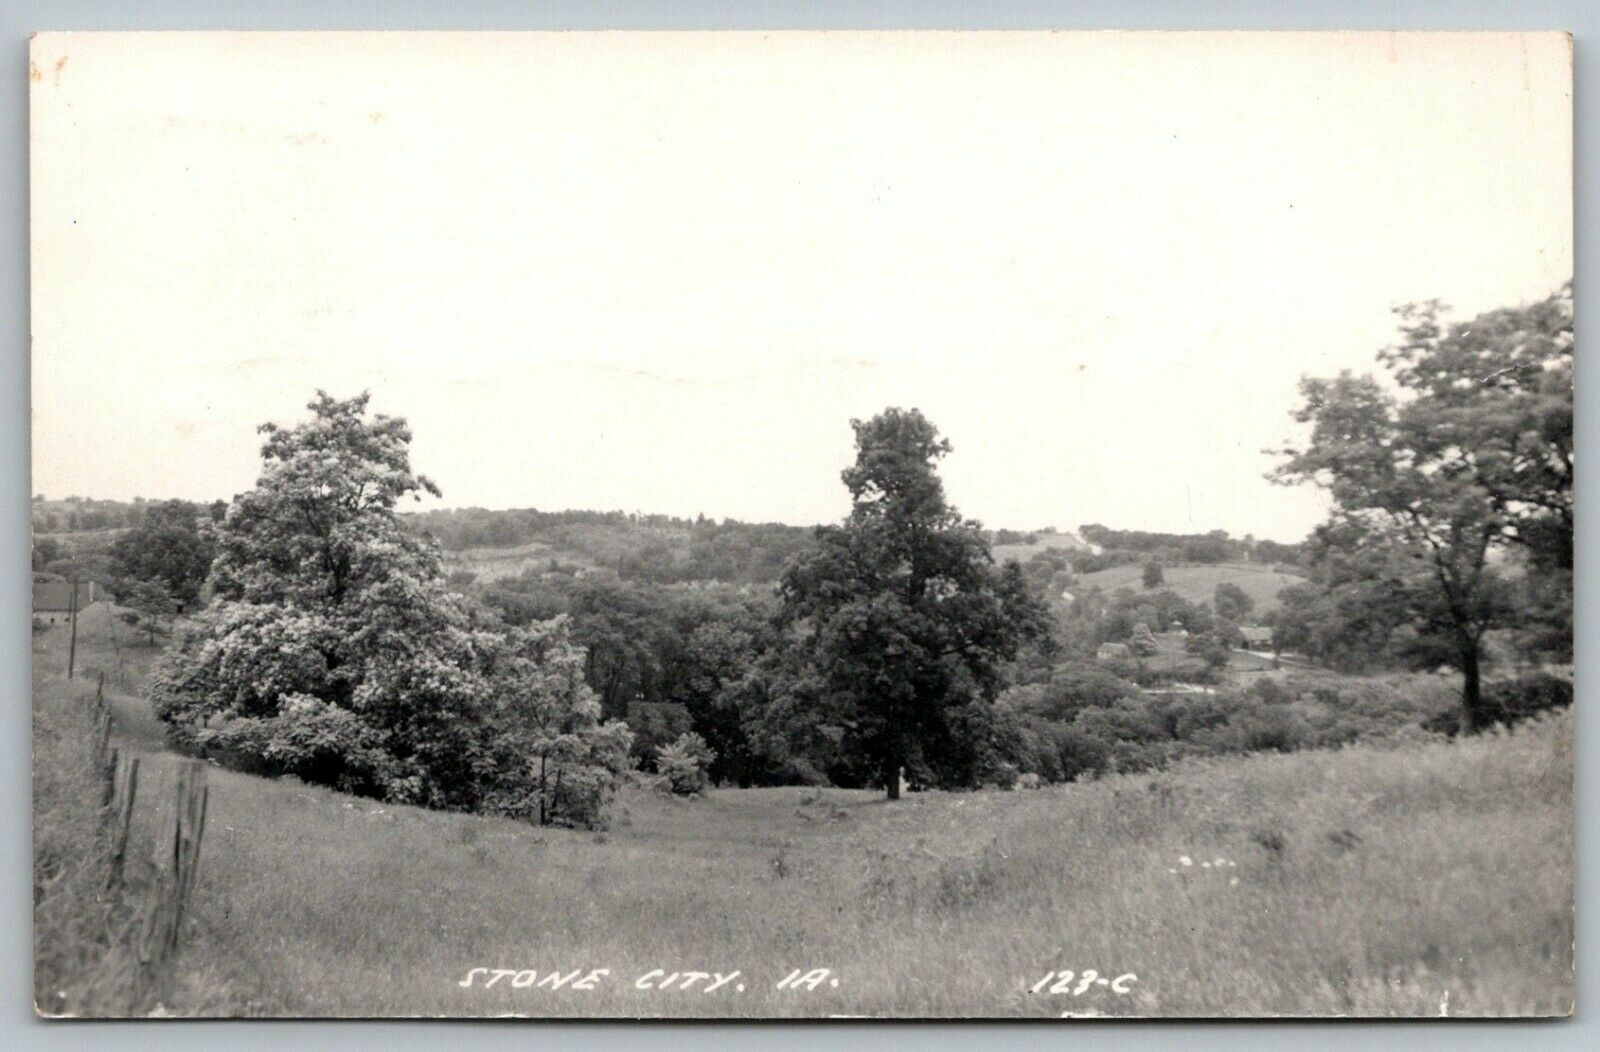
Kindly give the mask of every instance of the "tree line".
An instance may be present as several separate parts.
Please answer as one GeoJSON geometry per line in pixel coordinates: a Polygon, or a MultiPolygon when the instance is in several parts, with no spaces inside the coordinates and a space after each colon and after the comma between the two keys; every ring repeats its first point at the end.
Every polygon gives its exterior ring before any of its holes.
{"type": "MultiPolygon", "coordinates": [[[[1402,696],[1350,699],[1322,684],[1279,693],[1150,694],[1165,683],[1219,683],[1252,602],[1236,587],[1194,604],[1146,579],[1144,588],[1058,600],[1054,564],[994,564],[991,534],[949,504],[936,468],[951,446],[917,410],[892,409],[854,424],[856,459],[842,474],[852,509],[842,522],[808,531],[776,530],[787,553],[771,587],[750,588],[746,568],[697,588],[670,576],[531,572],[491,584],[448,578],[436,532],[494,519],[403,516],[400,503],[438,489],[411,469],[405,421],[369,412],[367,395],[342,401],[320,393],[305,424],[266,427],[258,484],[223,507],[178,506],[150,513],[114,556],[119,567],[203,609],[184,622],[153,680],[153,704],[178,743],[227,763],[398,801],[517,815],[544,822],[595,824],[627,768],[639,766],[739,785],[821,782],[898,792],[1062,779],[1156,763],[1183,753],[1326,744],[1394,725],[1380,709],[1418,723],[1439,713],[1402,696]],[[1153,643],[1175,621],[1189,636],[1177,654],[1153,643]]],[[[1282,451],[1279,481],[1328,486],[1336,510],[1301,552],[1311,577],[1285,593],[1272,620],[1280,645],[1335,664],[1450,666],[1461,673],[1457,726],[1474,731],[1509,713],[1508,694],[1483,678],[1485,635],[1515,630],[1526,647],[1557,660],[1571,651],[1571,302],[1567,289],[1540,303],[1450,325],[1436,304],[1403,313],[1400,344],[1379,356],[1392,377],[1306,380],[1296,418],[1309,426],[1305,447],[1282,451]]],[[[672,528],[700,541],[752,535],[740,523],[650,522],[609,513],[520,513],[528,530],[672,528]]],[[[1084,528],[1145,557],[1197,538],[1084,528]]],[[[1561,703],[1563,692],[1543,686],[1513,694],[1528,704],[1561,703]]]]}

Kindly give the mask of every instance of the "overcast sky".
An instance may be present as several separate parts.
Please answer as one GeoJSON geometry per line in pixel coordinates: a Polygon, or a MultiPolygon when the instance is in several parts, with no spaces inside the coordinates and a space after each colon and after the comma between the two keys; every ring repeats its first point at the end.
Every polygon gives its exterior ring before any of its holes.
{"type": "Polygon", "coordinates": [[[260,421],[294,421],[318,386],[342,396],[370,388],[376,408],[412,421],[414,465],[441,484],[444,506],[602,508],[812,524],[844,514],[852,419],[895,405],[921,407],[955,445],[942,471],[956,505],[993,527],[1105,525],[1299,539],[1324,513],[1319,495],[1266,483],[1302,375],[1366,369],[1393,334],[1393,305],[1437,296],[1466,314],[1544,296],[1571,275],[1571,102],[1568,41],[1562,35],[615,34],[571,35],[43,35],[33,45],[32,159],[34,492],[110,497],[229,497],[255,480],[260,421]]]}

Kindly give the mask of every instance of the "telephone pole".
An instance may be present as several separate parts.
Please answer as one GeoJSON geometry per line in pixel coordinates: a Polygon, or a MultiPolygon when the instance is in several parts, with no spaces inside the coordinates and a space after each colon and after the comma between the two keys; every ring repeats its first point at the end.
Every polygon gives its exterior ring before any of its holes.
{"type": "Polygon", "coordinates": [[[69,602],[70,635],[69,640],[69,654],[68,677],[70,681],[74,675],[77,624],[78,602],[78,574],[75,569],[71,581],[71,594],[69,602]]]}

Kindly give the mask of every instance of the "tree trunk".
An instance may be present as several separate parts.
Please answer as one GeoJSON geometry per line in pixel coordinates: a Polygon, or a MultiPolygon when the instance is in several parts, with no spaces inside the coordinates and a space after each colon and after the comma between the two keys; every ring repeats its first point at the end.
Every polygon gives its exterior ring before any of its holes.
{"type": "Polygon", "coordinates": [[[1462,699],[1464,720],[1463,729],[1468,733],[1475,733],[1484,729],[1492,722],[1489,714],[1484,711],[1478,642],[1474,639],[1462,643],[1461,658],[1463,678],[1462,699]]]}
{"type": "Polygon", "coordinates": [[[900,800],[901,763],[897,754],[892,753],[884,766],[884,785],[888,800],[900,800]]]}

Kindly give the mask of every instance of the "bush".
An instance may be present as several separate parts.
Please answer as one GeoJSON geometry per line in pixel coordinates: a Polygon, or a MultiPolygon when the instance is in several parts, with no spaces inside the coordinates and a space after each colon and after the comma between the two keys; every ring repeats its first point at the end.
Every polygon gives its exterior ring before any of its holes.
{"type": "Polygon", "coordinates": [[[1484,703],[1500,722],[1512,725],[1543,712],[1570,707],[1574,698],[1574,687],[1571,681],[1545,674],[1531,676],[1489,684],[1484,691],[1484,703]]]}
{"type": "MultiPolygon", "coordinates": [[[[1534,675],[1486,684],[1483,690],[1483,708],[1492,721],[1509,727],[1545,712],[1571,707],[1574,697],[1574,687],[1571,681],[1546,674],[1534,675]]],[[[1461,732],[1460,712],[1454,708],[1435,714],[1421,724],[1427,730],[1453,736],[1461,732]]]]}
{"type": "Polygon", "coordinates": [[[1311,730],[1302,718],[1284,707],[1264,706],[1258,708],[1236,712],[1230,719],[1226,736],[1233,750],[1242,752],[1261,751],[1292,752],[1306,745],[1311,736],[1311,730]]]}
{"type": "Polygon", "coordinates": [[[715,758],[715,754],[700,735],[688,731],[658,750],[656,758],[657,771],[664,776],[666,787],[675,795],[688,796],[697,795],[709,786],[708,769],[715,758]]]}

